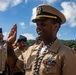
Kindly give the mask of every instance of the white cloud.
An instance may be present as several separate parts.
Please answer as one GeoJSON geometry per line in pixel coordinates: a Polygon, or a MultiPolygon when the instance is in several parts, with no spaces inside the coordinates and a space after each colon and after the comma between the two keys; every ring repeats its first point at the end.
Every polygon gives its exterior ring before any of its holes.
{"type": "MultiPolygon", "coordinates": [[[[35,18],[36,16],[36,8],[38,7],[36,7],[32,9],[32,15],[31,20],[35,18]]],[[[31,25],[34,24],[32,25],[36,24],[30,21],[30,25],[31,25]]]]}
{"type": "Polygon", "coordinates": [[[76,25],[76,2],[62,2],[61,7],[62,5],[63,10],[62,11],[65,15],[68,22],[71,27],[75,27],[76,25]]]}
{"type": "Polygon", "coordinates": [[[57,36],[57,37],[61,37],[61,35],[58,31],[57,36]]]}
{"type": "Polygon", "coordinates": [[[51,4],[56,2],[60,0],[40,0],[44,2],[43,3],[51,4]]]}
{"type": "Polygon", "coordinates": [[[4,36],[3,40],[4,39],[5,41],[8,35],[8,32],[4,32],[3,34],[4,36]]]}
{"type": "MultiPolygon", "coordinates": [[[[25,34],[21,34],[27,37],[27,40],[33,39],[34,41],[36,37],[32,34],[28,33],[23,33],[25,34]]],[[[3,35],[4,35],[4,39],[5,41],[8,35],[8,32],[4,32],[3,35]]]]}
{"type": "Polygon", "coordinates": [[[33,34],[25,33],[23,34],[21,34],[27,37],[27,40],[34,39],[35,41],[35,36],[33,34]]]}
{"type": "Polygon", "coordinates": [[[7,8],[10,2],[10,0],[0,0],[0,11],[5,11],[7,8]]]}
{"type": "Polygon", "coordinates": [[[24,0],[0,0],[0,11],[4,11],[10,6],[16,6],[22,2],[24,0]]]}
{"type": "Polygon", "coordinates": [[[34,7],[32,11],[32,15],[31,19],[34,19],[36,16],[36,9],[38,7],[35,7],[35,9],[34,7]]]}
{"type": "MultiPolygon", "coordinates": [[[[26,36],[27,38],[27,40],[33,39],[34,41],[36,37],[32,34],[28,33],[23,33],[25,34],[20,34],[26,36]]],[[[8,32],[5,32],[3,33],[4,37],[3,39],[6,40],[8,36],[8,32]]]]}
{"type": "MultiPolygon", "coordinates": [[[[9,7],[11,6],[12,7],[16,6],[22,2],[24,1],[24,0],[0,0],[0,11],[4,11],[9,7]]],[[[59,0],[39,0],[42,1],[44,3],[50,3],[48,4],[53,3],[59,0]]],[[[26,0],[25,1],[25,3],[27,3],[29,1],[31,0],[27,0],[26,0]]],[[[32,0],[32,1],[33,1],[34,0],[32,0]]]]}
{"type": "Polygon", "coordinates": [[[23,22],[21,22],[19,23],[22,28],[25,29],[25,23],[23,22]]]}
{"type": "Polygon", "coordinates": [[[11,5],[14,6],[15,6],[21,3],[23,0],[11,0],[11,5]]]}
{"type": "Polygon", "coordinates": [[[26,24],[24,22],[20,22],[20,25],[23,26],[26,24]]]}

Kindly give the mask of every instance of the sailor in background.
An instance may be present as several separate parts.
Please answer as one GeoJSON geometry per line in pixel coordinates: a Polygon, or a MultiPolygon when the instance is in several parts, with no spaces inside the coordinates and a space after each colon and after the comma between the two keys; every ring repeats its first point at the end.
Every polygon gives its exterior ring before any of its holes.
{"type": "MultiPolygon", "coordinates": [[[[27,50],[27,45],[26,44],[27,44],[27,38],[24,36],[22,35],[19,36],[18,40],[16,41],[16,44],[17,45],[16,48],[14,49],[15,54],[17,58],[17,60],[23,61],[24,62],[24,57],[23,57],[23,54],[27,50]]],[[[13,69],[13,75],[24,75],[26,73],[24,72],[25,71],[24,69],[25,69],[25,64],[17,64],[17,62],[15,63],[15,68],[13,69]],[[22,69],[23,66],[23,69],[22,69]],[[18,66],[18,65],[20,65],[18,66]],[[20,67],[19,67],[20,66],[20,67]]]]}
{"type": "Polygon", "coordinates": [[[3,37],[4,37],[2,32],[2,28],[0,28],[0,75],[5,75],[5,65],[7,57],[7,48],[3,41],[3,37]]]}

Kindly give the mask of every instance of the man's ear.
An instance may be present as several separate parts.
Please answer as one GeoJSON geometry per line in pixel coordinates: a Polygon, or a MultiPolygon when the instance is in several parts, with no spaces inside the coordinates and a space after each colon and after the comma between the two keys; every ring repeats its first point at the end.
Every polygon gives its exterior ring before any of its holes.
{"type": "Polygon", "coordinates": [[[54,31],[57,32],[58,31],[60,26],[59,23],[56,23],[54,26],[54,31]]]}

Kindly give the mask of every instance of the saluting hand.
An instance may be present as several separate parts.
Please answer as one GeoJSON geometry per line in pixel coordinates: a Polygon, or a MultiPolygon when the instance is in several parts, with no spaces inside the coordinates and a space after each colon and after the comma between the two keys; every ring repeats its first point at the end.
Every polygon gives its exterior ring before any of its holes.
{"type": "Polygon", "coordinates": [[[6,41],[8,44],[12,44],[16,39],[17,31],[17,26],[18,25],[14,24],[10,31],[6,40],[6,41]]]}

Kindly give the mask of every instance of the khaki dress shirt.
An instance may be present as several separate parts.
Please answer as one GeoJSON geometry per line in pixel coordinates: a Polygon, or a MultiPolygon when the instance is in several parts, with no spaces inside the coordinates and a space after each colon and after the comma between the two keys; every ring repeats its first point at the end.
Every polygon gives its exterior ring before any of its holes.
{"type": "Polygon", "coordinates": [[[17,58],[17,61],[15,65],[14,72],[15,73],[16,72],[20,72],[18,71],[24,72],[25,67],[24,60],[24,56],[23,55],[26,50],[26,48],[22,49],[18,49],[20,48],[18,47],[15,49],[14,50],[15,54],[17,58]]]}
{"type": "Polygon", "coordinates": [[[7,57],[7,48],[6,44],[4,45],[0,45],[0,72],[3,72],[5,69],[5,65],[7,57]]]}
{"type": "MultiPolygon", "coordinates": [[[[51,48],[47,48],[46,54],[45,55],[41,62],[41,64],[39,70],[39,75],[76,75],[76,51],[75,51],[64,45],[57,39],[56,39],[54,43],[49,47],[51,48]]],[[[35,44],[34,46],[28,48],[27,52],[24,53],[25,62],[26,66],[26,74],[24,75],[33,75],[34,62],[37,51],[39,47],[40,46],[36,46],[35,48],[35,44]],[[27,57],[26,55],[27,53],[27,57]]],[[[42,53],[40,53],[38,58],[38,62],[39,60],[42,55],[42,53]]]]}

